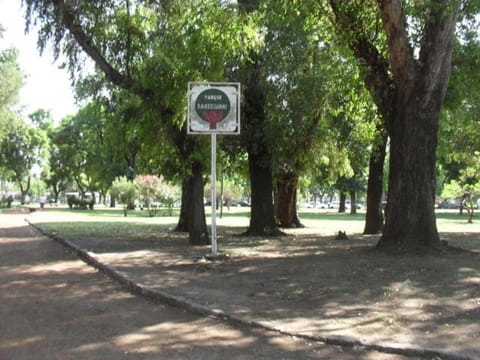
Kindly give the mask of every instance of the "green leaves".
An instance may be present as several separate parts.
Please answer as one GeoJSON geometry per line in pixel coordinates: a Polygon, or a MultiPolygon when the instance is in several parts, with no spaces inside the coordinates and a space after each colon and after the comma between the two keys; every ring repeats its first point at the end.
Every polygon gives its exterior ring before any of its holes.
{"type": "Polygon", "coordinates": [[[15,110],[15,105],[17,105],[19,101],[19,93],[24,81],[24,76],[19,67],[17,60],[17,51],[12,48],[0,51],[0,140],[12,129],[12,125],[18,120],[15,110]]]}
{"type": "Polygon", "coordinates": [[[25,187],[27,191],[30,183],[31,172],[34,166],[42,166],[45,158],[46,142],[46,137],[44,131],[35,127],[20,122],[7,132],[0,142],[0,169],[4,177],[17,183],[21,188],[25,187]]]}

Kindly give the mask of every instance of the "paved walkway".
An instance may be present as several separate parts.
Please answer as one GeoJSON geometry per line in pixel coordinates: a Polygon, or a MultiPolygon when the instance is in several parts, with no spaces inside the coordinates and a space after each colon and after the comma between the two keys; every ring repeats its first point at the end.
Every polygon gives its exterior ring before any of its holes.
{"type": "MultiPolygon", "coordinates": [[[[126,292],[115,282],[81,261],[64,247],[44,236],[25,222],[23,215],[0,215],[0,360],[85,359],[117,360],[122,359],[357,359],[403,359],[398,355],[391,355],[364,349],[326,345],[322,343],[297,339],[264,329],[221,321],[183,310],[185,305],[192,307],[191,303],[183,303],[178,299],[164,297],[180,306],[174,307],[164,303],[156,303],[126,292]]],[[[107,266],[95,264],[125,284],[128,279],[107,266]]],[[[149,293],[147,289],[136,288],[152,297],[163,298],[158,292],[149,293]]],[[[85,256],[84,252],[77,249],[80,256],[85,256]]]]}

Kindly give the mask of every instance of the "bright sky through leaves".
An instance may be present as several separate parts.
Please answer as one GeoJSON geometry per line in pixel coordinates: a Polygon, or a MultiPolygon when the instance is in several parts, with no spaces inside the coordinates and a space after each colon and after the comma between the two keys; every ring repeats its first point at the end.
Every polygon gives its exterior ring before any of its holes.
{"type": "Polygon", "coordinates": [[[53,55],[47,50],[41,57],[36,46],[36,33],[32,32],[26,36],[24,31],[25,27],[25,21],[23,17],[23,11],[20,7],[21,1],[7,0],[0,0],[0,23],[5,30],[3,37],[0,41],[0,49],[4,49],[8,47],[15,47],[19,52],[18,59],[21,69],[26,76],[25,84],[20,93],[20,105],[24,110],[24,118],[30,113],[40,108],[51,111],[55,121],[58,122],[65,116],[76,112],[76,107],[74,101],[73,93],[67,71],[58,68],[58,64],[53,64],[53,55]]]}

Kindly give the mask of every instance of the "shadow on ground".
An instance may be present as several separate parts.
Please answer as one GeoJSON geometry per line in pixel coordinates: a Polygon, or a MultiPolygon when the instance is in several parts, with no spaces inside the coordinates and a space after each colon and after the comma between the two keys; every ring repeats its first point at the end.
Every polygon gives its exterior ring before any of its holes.
{"type": "MultiPolygon", "coordinates": [[[[109,264],[136,282],[148,287],[191,299],[197,303],[247,319],[261,322],[280,330],[309,336],[356,339],[365,343],[391,345],[396,347],[438,349],[445,352],[475,358],[480,358],[480,260],[478,251],[480,247],[477,234],[460,234],[458,243],[473,251],[455,252],[442,256],[412,256],[394,257],[371,250],[378,238],[351,234],[348,240],[338,241],[329,236],[317,236],[299,231],[288,231],[288,235],[272,239],[239,237],[240,228],[219,228],[219,248],[231,255],[227,261],[209,262],[200,256],[209,253],[209,247],[191,248],[186,235],[171,232],[164,229],[146,237],[131,235],[109,237],[81,236],[68,239],[103,263],[109,264]]],[[[50,231],[55,228],[55,223],[37,224],[50,231]]],[[[441,234],[450,239],[452,245],[457,245],[451,234],[441,234]]]]}

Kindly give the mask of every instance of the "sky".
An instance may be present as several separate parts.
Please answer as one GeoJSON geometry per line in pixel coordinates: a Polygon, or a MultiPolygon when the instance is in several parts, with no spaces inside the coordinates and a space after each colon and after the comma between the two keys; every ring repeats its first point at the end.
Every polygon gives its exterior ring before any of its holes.
{"type": "Polygon", "coordinates": [[[19,52],[18,61],[22,71],[26,77],[24,86],[20,92],[20,105],[25,116],[39,109],[50,110],[54,119],[58,123],[65,115],[75,114],[77,109],[74,98],[74,94],[67,70],[58,68],[59,64],[54,63],[54,57],[50,51],[45,51],[41,57],[36,47],[37,35],[34,31],[26,35],[24,31],[25,23],[21,7],[21,0],[0,0],[0,23],[5,30],[0,41],[0,49],[15,47],[19,52]]]}

